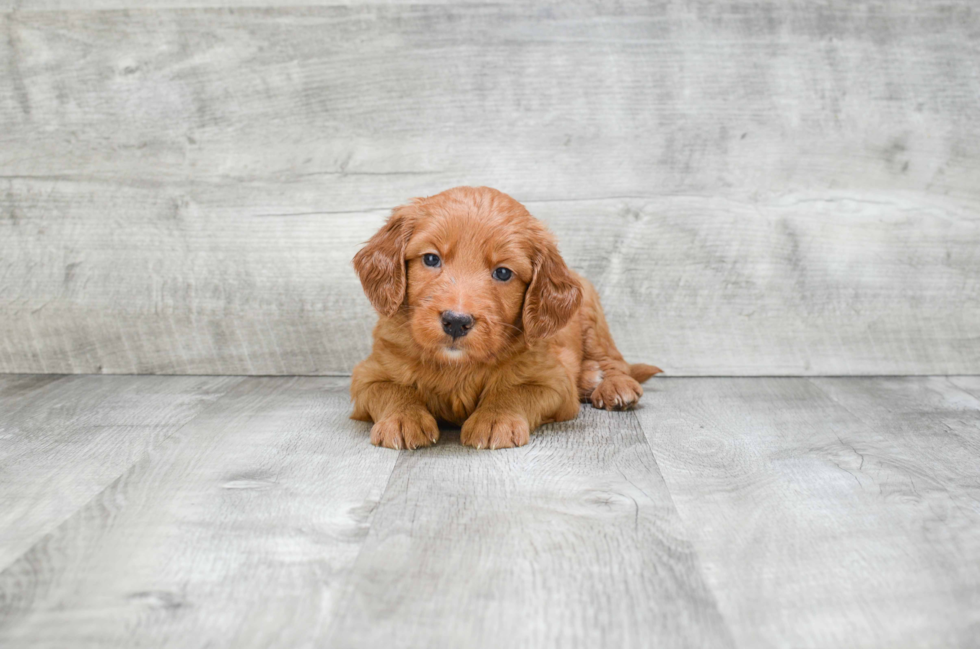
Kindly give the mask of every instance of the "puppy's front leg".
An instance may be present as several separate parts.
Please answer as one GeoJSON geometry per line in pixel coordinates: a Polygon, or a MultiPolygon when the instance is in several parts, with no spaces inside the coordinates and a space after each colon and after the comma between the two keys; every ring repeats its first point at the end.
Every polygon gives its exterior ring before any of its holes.
{"type": "Polygon", "coordinates": [[[376,445],[394,449],[413,449],[434,444],[439,440],[439,430],[436,421],[425,407],[415,391],[407,387],[388,381],[380,381],[361,383],[357,381],[355,376],[351,391],[355,404],[354,412],[351,417],[358,420],[374,422],[371,432],[371,442],[376,445]]]}
{"type": "Polygon", "coordinates": [[[559,388],[536,385],[516,385],[495,390],[485,395],[476,409],[461,427],[461,443],[480,449],[497,449],[523,446],[528,443],[530,433],[543,423],[568,420],[577,416],[579,404],[571,386],[559,388]]]}

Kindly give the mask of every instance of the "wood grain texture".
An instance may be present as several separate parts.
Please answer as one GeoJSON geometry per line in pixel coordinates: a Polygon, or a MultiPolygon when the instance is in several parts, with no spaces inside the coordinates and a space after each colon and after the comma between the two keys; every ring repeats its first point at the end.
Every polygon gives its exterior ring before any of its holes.
{"type": "Polygon", "coordinates": [[[483,647],[971,647],[980,626],[980,377],[655,379],[636,413],[605,413],[586,408],[576,421],[545,427],[521,449],[491,452],[463,448],[452,430],[433,449],[399,453],[371,447],[366,424],[350,421],[346,378],[82,377],[0,376],[0,556],[22,540],[15,533],[33,519],[9,520],[10,503],[50,514],[89,488],[97,492],[51,523],[13,563],[0,565],[0,647],[26,647],[483,647]],[[99,449],[107,466],[130,454],[134,461],[103,489],[95,486],[111,470],[92,460],[99,449]]]}
{"type": "Polygon", "coordinates": [[[27,405],[50,389],[51,384],[58,382],[67,377],[50,375],[0,375],[0,411],[5,419],[9,419],[21,408],[27,405]]]}
{"type": "MultiPolygon", "coordinates": [[[[205,8],[227,9],[254,8],[266,9],[275,7],[338,6],[347,6],[353,3],[349,0],[162,0],[0,0],[0,11],[49,11],[58,10],[67,11],[90,10],[174,9],[205,8]]],[[[417,0],[357,0],[355,4],[359,6],[388,5],[407,5],[418,4],[417,0]]],[[[500,0],[488,3],[484,0],[426,0],[424,4],[433,5],[501,4],[500,0]]],[[[517,0],[507,0],[512,3],[517,0]]]]}
{"type": "Polygon", "coordinates": [[[0,371],[37,372],[316,374],[345,373],[367,352],[373,316],[349,266],[350,257],[394,205],[459,184],[488,184],[513,194],[556,230],[569,263],[596,280],[626,357],[682,374],[838,374],[971,373],[980,371],[975,325],[980,316],[980,19],[971,1],[890,3],[656,2],[599,6],[592,3],[316,7],[102,11],[21,11],[0,15],[0,291],[0,371]]]}
{"type": "Polygon", "coordinates": [[[787,379],[659,380],[647,393],[638,414],[678,510],[687,527],[722,612],[740,646],[832,647],[836,646],[893,647],[974,646],[980,626],[980,450],[980,401],[943,379],[787,379]]]}
{"type": "Polygon", "coordinates": [[[340,585],[366,534],[368,521],[398,454],[371,446],[362,425],[348,421],[347,381],[327,378],[287,379],[250,378],[240,383],[205,412],[164,441],[0,575],[0,645],[7,647],[234,647],[307,646],[331,615],[340,585]]]}
{"type": "Polygon", "coordinates": [[[957,376],[955,377],[946,377],[952,385],[979,399],[980,399],[980,377],[976,376],[957,376]]]}
{"type": "Polygon", "coordinates": [[[46,377],[4,377],[0,383],[0,570],[6,567],[105,488],[155,445],[163,441],[238,382],[238,378],[190,377],[71,377],[53,381],[46,377]]]}
{"type": "Polygon", "coordinates": [[[326,647],[729,647],[731,638],[719,615],[650,451],[631,413],[603,413],[588,408],[572,423],[548,426],[533,435],[530,446],[494,453],[459,446],[458,436],[446,436],[432,450],[402,454],[373,521],[371,530],[352,573],[326,647]]]}

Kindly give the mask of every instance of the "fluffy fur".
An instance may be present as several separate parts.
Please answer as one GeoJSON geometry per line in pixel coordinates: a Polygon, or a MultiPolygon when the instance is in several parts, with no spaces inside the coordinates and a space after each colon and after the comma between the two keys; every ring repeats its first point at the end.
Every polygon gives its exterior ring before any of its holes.
{"type": "Polygon", "coordinates": [[[365,292],[380,316],[375,328],[372,354],[355,367],[352,379],[353,419],[372,422],[371,443],[395,449],[424,447],[439,440],[438,420],[461,425],[461,442],[474,447],[494,449],[526,445],[531,432],[544,423],[569,420],[577,416],[580,400],[609,410],[633,408],[644,391],[639,384],[660,371],[656,366],[626,363],[615,346],[593,285],[566,267],[552,235],[512,197],[491,188],[458,187],[395,209],[387,222],[354,257],[354,265],[365,292]],[[475,321],[466,335],[455,340],[443,330],[441,314],[446,311],[471,315],[475,321]],[[500,266],[512,270],[510,279],[502,282],[492,274],[500,266]],[[442,264],[435,269],[422,262],[426,254],[438,255],[442,264]]]}

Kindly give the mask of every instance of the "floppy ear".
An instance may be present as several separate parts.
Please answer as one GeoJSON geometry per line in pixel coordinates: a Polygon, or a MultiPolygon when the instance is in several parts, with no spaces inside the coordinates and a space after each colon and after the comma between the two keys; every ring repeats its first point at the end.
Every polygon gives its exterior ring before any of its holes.
{"type": "Polygon", "coordinates": [[[405,298],[407,279],[404,254],[406,244],[410,234],[408,230],[408,216],[411,206],[401,206],[393,210],[392,215],[385,224],[354,257],[353,264],[366,295],[375,309],[384,316],[395,315],[405,298]]]}
{"type": "Polygon", "coordinates": [[[545,235],[533,265],[533,276],[526,292],[522,319],[526,338],[529,341],[546,338],[558,332],[578,310],[582,299],[582,290],[578,281],[571,273],[560,255],[554,242],[545,235]]]}

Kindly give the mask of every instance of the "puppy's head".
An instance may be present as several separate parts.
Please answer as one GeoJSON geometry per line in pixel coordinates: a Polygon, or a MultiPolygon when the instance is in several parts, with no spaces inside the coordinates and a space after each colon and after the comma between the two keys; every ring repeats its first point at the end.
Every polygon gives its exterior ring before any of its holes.
{"type": "Polygon", "coordinates": [[[562,328],[581,304],[581,288],[562,260],[551,234],[514,199],[491,188],[458,187],[395,209],[387,223],[354,258],[354,265],[370,302],[384,316],[406,312],[413,341],[432,359],[449,362],[487,362],[523,337],[527,342],[549,337],[562,328]]]}

